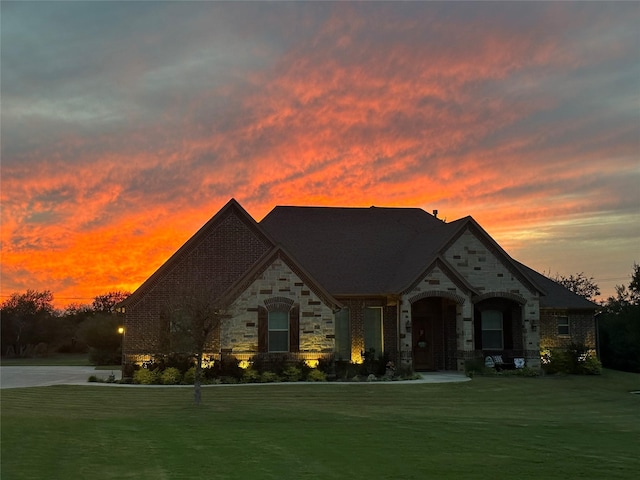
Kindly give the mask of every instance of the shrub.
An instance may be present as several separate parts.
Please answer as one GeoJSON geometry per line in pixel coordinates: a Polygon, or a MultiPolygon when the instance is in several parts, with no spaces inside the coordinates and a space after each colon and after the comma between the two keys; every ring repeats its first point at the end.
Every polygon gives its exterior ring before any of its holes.
{"type": "Polygon", "coordinates": [[[475,375],[493,375],[497,372],[492,368],[486,367],[484,358],[475,358],[473,359],[469,359],[465,361],[465,374],[470,377],[472,377],[475,375]]]}
{"type": "Polygon", "coordinates": [[[91,375],[90,377],[89,375],[88,382],[98,382],[98,380],[97,376],[93,375],[91,375]]]}
{"type": "Polygon", "coordinates": [[[256,370],[260,373],[268,372],[272,372],[280,376],[289,363],[289,359],[287,354],[257,354],[252,357],[249,362],[252,368],[256,370]]]}
{"type": "Polygon", "coordinates": [[[232,377],[238,380],[242,378],[244,371],[239,365],[240,361],[235,356],[229,355],[222,355],[220,359],[214,363],[211,372],[208,372],[207,375],[214,374],[214,376],[218,378],[227,377],[232,377]]]}
{"type": "Polygon", "coordinates": [[[318,359],[318,364],[316,368],[320,371],[328,375],[336,374],[336,363],[340,362],[349,363],[342,360],[338,361],[335,360],[334,356],[330,356],[328,357],[322,357],[318,359]]]}
{"type": "Polygon", "coordinates": [[[572,343],[565,349],[553,349],[549,351],[545,351],[541,358],[543,371],[548,374],[555,374],[559,373],[570,374],[600,374],[602,366],[598,359],[591,354],[589,348],[582,344],[572,343]]]}
{"type": "Polygon", "coordinates": [[[339,360],[335,362],[335,372],[336,378],[344,380],[352,378],[358,374],[359,368],[360,366],[355,364],[348,361],[339,360]]]}
{"type": "Polygon", "coordinates": [[[242,383],[256,383],[260,381],[260,373],[252,368],[249,368],[243,371],[242,383]]]}
{"type": "Polygon", "coordinates": [[[261,374],[260,379],[262,383],[272,383],[281,381],[281,379],[276,373],[268,371],[266,371],[261,374]]]}
{"type": "Polygon", "coordinates": [[[129,362],[124,364],[123,369],[123,378],[133,378],[134,372],[139,369],[140,369],[140,366],[136,364],[129,362]]]}
{"type": "Polygon", "coordinates": [[[173,367],[169,367],[162,372],[160,376],[161,383],[165,385],[174,385],[179,384],[182,378],[182,374],[177,368],[173,367]]]}
{"type": "Polygon", "coordinates": [[[584,361],[581,365],[581,371],[580,373],[588,375],[600,375],[602,372],[602,364],[595,356],[589,355],[584,361]]]}
{"type": "Polygon", "coordinates": [[[162,354],[154,355],[150,361],[145,363],[145,367],[151,370],[156,370],[163,371],[169,368],[176,368],[180,373],[184,373],[190,368],[195,365],[195,360],[193,356],[189,354],[172,353],[167,355],[162,354]]]}
{"type": "Polygon", "coordinates": [[[134,372],[134,383],[146,385],[157,384],[159,380],[159,376],[156,370],[150,370],[147,368],[142,368],[134,372]]]}
{"type": "Polygon", "coordinates": [[[386,369],[386,365],[390,362],[390,357],[388,353],[384,352],[380,355],[376,356],[376,351],[372,348],[367,351],[362,353],[363,363],[361,364],[359,373],[365,376],[372,375],[381,376],[385,375],[386,369]]]}
{"type": "Polygon", "coordinates": [[[302,376],[302,372],[298,367],[293,365],[289,365],[283,370],[282,375],[282,380],[286,382],[296,382],[301,380],[302,376]]]}
{"type": "Polygon", "coordinates": [[[502,370],[499,375],[506,376],[510,376],[531,377],[539,377],[539,371],[530,367],[523,367],[523,368],[511,370],[502,370]]]}
{"type": "Polygon", "coordinates": [[[305,380],[312,382],[324,382],[328,379],[326,373],[317,368],[315,369],[311,369],[307,375],[305,380]]]}
{"type": "Polygon", "coordinates": [[[188,384],[194,384],[195,382],[195,366],[193,366],[186,371],[183,376],[183,383],[188,384]]]}

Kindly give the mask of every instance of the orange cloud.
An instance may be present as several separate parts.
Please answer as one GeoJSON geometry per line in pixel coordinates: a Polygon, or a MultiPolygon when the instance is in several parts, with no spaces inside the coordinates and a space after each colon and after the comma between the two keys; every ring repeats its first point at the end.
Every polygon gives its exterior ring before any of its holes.
{"type": "MultiPolygon", "coordinates": [[[[28,288],[52,289],[62,305],[117,289],[134,289],[230,198],[235,196],[258,221],[276,205],[418,206],[452,220],[471,214],[508,249],[529,259],[545,256],[530,245],[551,242],[566,229],[578,228],[608,211],[627,224],[637,218],[638,125],[627,85],[623,66],[637,60],[626,32],[635,29],[622,13],[616,18],[567,4],[505,6],[496,12],[473,5],[452,13],[447,5],[410,3],[392,7],[384,4],[337,4],[298,6],[256,19],[246,5],[229,5],[231,21],[239,10],[250,22],[237,29],[209,31],[204,20],[194,21],[201,28],[191,36],[188,28],[181,30],[185,42],[165,64],[156,55],[145,56],[144,42],[126,54],[122,74],[109,72],[125,84],[111,116],[58,129],[50,137],[34,135],[33,144],[11,138],[3,150],[2,183],[2,295],[28,288]],[[230,37],[234,48],[224,53],[220,37],[230,37]],[[277,37],[273,44],[252,41],[252,34],[261,39],[277,37]],[[608,33],[619,23],[624,34],[608,33]],[[248,63],[234,64],[236,55],[248,63]]],[[[619,230],[624,239],[617,250],[629,249],[634,231],[619,230]]],[[[21,112],[15,124],[41,128],[45,120],[30,124],[21,112]]],[[[103,92],[88,91],[87,99],[103,92]]],[[[603,234],[598,222],[592,231],[603,234]]]]}

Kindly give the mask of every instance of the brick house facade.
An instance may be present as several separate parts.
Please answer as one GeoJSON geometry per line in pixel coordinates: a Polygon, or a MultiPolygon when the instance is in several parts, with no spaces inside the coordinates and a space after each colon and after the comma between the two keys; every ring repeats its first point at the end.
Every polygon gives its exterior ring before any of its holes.
{"type": "Polygon", "coordinates": [[[162,342],[170,326],[163,312],[182,292],[202,290],[227,313],[206,347],[206,356],[216,358],[227,353],[247,362],[257,353],[289,356],[312,363],[325,356],[360,363],[364,351],[384,352],[391,360],[421,370],[463,370],[465,360],[493,354],[524,358],[530,367],[540,367],[540,350],[572,340],[590,342],[595,339],[594,305],[514,260],[469,216],[448,224],[417,208],[388,208],[277,207],[258,224],[233,198],[125,301],[119,305],[126,315],[122,357],[128,362],[142,362],[171,348],[162,342]]]}

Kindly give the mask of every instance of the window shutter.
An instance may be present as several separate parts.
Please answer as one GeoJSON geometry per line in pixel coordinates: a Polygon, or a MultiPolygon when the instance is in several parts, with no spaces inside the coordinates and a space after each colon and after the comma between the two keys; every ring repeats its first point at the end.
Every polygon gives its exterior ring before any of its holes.
{"type": "Polygon", "coordinates": [[[292,352],[299,352],[300,333],[299,332],[299,306],[294,306],[289,312],[289,318],[290,350],[292,352]]]}
{"type": "Polygon", "coordinates": [[[266,308],[262,306],[258,306],[258,351],[262,353],[264,352],[268,352],[268,313],[266,308]]]}

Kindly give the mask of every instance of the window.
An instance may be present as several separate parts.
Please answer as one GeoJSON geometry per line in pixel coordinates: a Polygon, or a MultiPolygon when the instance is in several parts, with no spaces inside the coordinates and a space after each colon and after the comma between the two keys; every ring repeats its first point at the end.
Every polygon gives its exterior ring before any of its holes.
{"type": "Polygon", "coordinates": [[[482,333],[482,348],[486,349],[503,350],[503,313],[497,310],[486,310],[481,313],[482,333]]]}
{"type": "Polygon", "coordinates": [[[268,312],[268,352],[289,352],[289,312],[279,311],[268,312]]]}
{"type": "Polygon", "coordinates": [[[568,336],[570,335],[570,331],[569,322],[568,316],[556,316],[557,330],[557,334],[560,335],[564,336],[568,336]]]}
{"type": "Polygon", "coordinates": [[[351,343],[350,312],[348,308],[344,308],[335,314],[335,355],[338,360],[351,360],[351,343]]]}
{"type": "Polygon", "coordinates": [[[383,350],[382,317],[382,307],[369,307],[364,309],[364,343],[365,351],[368,351],[373,348],[377,354],[381,354],[383,350]]]}

